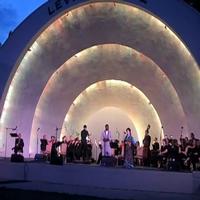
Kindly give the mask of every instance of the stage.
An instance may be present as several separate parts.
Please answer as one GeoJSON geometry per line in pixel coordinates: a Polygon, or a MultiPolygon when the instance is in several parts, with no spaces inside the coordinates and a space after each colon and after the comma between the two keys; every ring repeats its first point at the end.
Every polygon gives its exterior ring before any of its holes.
{"type": "Polygon", "coordinates": [[[147,199],[151,198],[158,199],[199,199],[200,185],[200,173],[196,172],[190,173],[161,171],[157,169],[140,168],[126,169],[119,167],[114,168],[102,167],[97,165],[79,164],[68,164],[61,166],[57,166],[44,163],[38,163],[30,161],[22,163],[12,163],[7,160],[0,159],[0,187],[23,189],[24,190],[42,191],[63,193],[81,195],[92,196],[104,198],[119,199],[147,199]]]}

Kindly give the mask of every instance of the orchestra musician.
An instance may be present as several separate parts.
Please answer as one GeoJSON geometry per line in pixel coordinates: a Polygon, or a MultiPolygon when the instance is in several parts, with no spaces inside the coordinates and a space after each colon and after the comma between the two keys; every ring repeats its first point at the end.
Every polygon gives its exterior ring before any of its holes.
{"type": "Polygon", "coordinates": [[[17,154],[18,153],[22,153],[23,154],[24,141],[23,140],[21,136],[21,133],[19,133],[17,138],[15,140],[15,146],[12,150],[14,149],[14,153],[17,154]]]}
{"type": "Polygon", "coordinates": [[[135,145],[136,149],[136,154],[135,159],[136,157],[136,162],[139,166],[143,165],[143,148],[144,147],[140,146],[140,142],[138,140],[135,145]]]}
{"type": "Polygon", "coordinates": [[[151,136],[149,134],[150,126],[149,123],[145,132],[145,136],[143,140],[143,160],[144,166],[150,166],[150,150],[151,136]]]}
{"type": "Polygon", "coordinates": [[[55,136],[50,137],[52,138],[52,146],[51,151],[50,164],[63,164],[63,162],[62,155],[61,157],[58,153],[58,149],[57,149],[63,142],[63,141],[61,142],[57,141],[55,137],[55,136]]]}
{"type": "Polygon", "coordinates": [[[46,154],[46,150],[47,148],[48,142],[46,138],[46,134],[45,136],[44,134],[42,139],[40,139],[41,144],[40,145],[40,149],[42,154],[46,154]]]}
{"type": "Polygon", "coordinates": [[[133,150],[135,143],[134,138],[132,136],[131,130],[132,129],[128,128],[126,130],[126,135],[124,141],[124,167],[128,168],[132,168],[134,167],[133,158],[133,150]]]}
{"type": "Polygon", "coordinates": [[[160,146],[158,142],[158,138],[156,137],[155,137],[152,145],[153,149],[151,151],[151,163],[153,167],[158,167],[158,158],[160,146]]]}
{"type": "Polygon", "coordinates": [[[190,169],[190,165],[192,164],[193,170],[196,170],[196,163],[198,162],[198,158],[196,156],[195,149],[196,151],[197,141],[198,141],[195,137],[194,133],[191,133],[190,136],[190,140],[189,138],[188,144],[186,148],[184,153],[185,153],[186,156],[187,154],[187,158],[185,162],[185,163],[188,169],[190,169]]]}

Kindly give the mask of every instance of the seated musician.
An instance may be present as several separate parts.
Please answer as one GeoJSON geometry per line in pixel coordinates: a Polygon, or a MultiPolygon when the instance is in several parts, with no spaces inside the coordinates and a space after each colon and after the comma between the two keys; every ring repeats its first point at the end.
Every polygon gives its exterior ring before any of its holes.
{"type": "Polygon", "coordinates": [[[18,153],[22,153],[23,154],[24,141],[23,140],[21,137],[21,133],[19,133],[17,138],[15,140],[15,147],[12,149],[14,149],[14,153],[17,154],[18,153]]]}
{"type": "Polygon", "coordinates": [[[140,146],[140,142],[138,141],[137,140],[135,147],[136,145],[136,157],[135,155],[136,160],[136,164],[140,166],[143,165],[143,147],[140,146]]]}
{"type": "Polygon", "coordinates": [[[174,171],[180,170],[180,164],[179,149],[178,141],[176,139],[172,139],[171,142],[171,144],[168,149],[168,158],[167,169],[170,170],[176,170],[174,171]]]}
{"type": "Polygon", "coordinates": [[[63,161],[62,156],[59,156],[58,151],[57,147],[58,148],[63,142],[61,142],[57,141],[55,137],[53,135],[52,139],[52,143],[51,154],[51,158],[50,163],[53,164],[59,164],[63,163],[63,161]]]}
{"type": "Polygon", "coordinates": [[[197,138],[196,140],[194,133],[191,133],[190,136],[190,140],[188,142],[188,146],[186,148],[185,153],[187,156],[188,157],[185,163],[186,163],[188,169],[190,170],[190,167],[192,163],[193,170],[196,170],[196,164],[198,161],[197,156],[194,155],[196,154],[195,151],[197,142],[197,138]]]}
{"type": "Polygon", "coordinates": [[[184,169],[182,170],[186,169],[185,162],[187,158],[186,149],[187,146],[186,139],[182,137],[182,134],[180,138],[179,153],[180,161],[181,169],[184,169]]]}
{"type": "Polygon", "coordinates": [[[162,168],[166,165],[169,152],[168,151],[169,147],[170,148],[169,140],[166,138],[162,140],[162,144],[160,152],[158,156],[159,169],[160,168],[162,168]]]}
{"type": "Polygon", "coordinates": [[[87,159],[90,160],[92,159],[92,143],[90,138],[88,136],[87,139],[87,150],[86,151],[87,159]]]}
{"type": "MultiPolygon", "coordinates": [[[[74,159],[76,160],[80,160],[82,155],[82,145],[80,144],[82,144],[78,137],[77,136],[74,140],[74,153],[73,151],[74,155],[74,159]]],[[[87,150],[87,145],[86,148],[87,150]]]]}
{"type": "Polygon", "coordinates": [[[160,148],[157,137],[156,136],[152,145],[153,149],[151,151],[151,163],[153,167],[157,167],[158,165],[158,160],[159,148],[160,148]]]}
{"type": "Polygon", "coordinates": [[[176,139],[172,139],[171,142],[170,148],[168,148],[168,155],[169,153],[168,157],[171,159],[175,159],[177,161],[179,158],[179,154],[178,156],[179,152],[179,148],[178,143],[176,139]]]}

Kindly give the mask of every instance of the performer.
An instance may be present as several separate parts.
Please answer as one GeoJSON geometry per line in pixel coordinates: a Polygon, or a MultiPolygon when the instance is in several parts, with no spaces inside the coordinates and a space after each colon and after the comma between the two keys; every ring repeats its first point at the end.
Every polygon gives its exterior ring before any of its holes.
{"type": "Polygon", "coordinates": [[[62,157],[61,158],[58,154],[57,146],[58,147],[64,142],[60,142],[58,141],[57,143],[55,136],[50,137],[52,138],[52,144],[51,153],[51,157],[50,164],[63,164],[62,157]]]}
{"type": "Polygon", "coordinates": [[[128,128],[126,130],[126,135],[124,141],[124,167],[128,168],[132,168],[134,167],[133,158],[133,150],[135,143],[133,136],[132,138],[131,130],[132,129],[128,128]]]}
{"type": "Polygon", "coordinates": [[[190,165],[192,164],[193,170],[196,170],[196,164],[198,161],[198,160],[195,154],[197,153],[195,152],[196,150],[197,139],[195,137],[194,133],[191,133],[190,136],[190,140],[188,142],[188,147],[187,145],[186,150],[188,158],[186,162],[188,169],[190,169],[190,165]]]}
{"type": "Polygon", "coordinates": [[[87,126],[85,125],[84,124],[83,129],[81,132],[81,138],[82,152],[83,161],[85,161],[86,160],[88,156],[87,155],[87,138],[89,137],[89,133],[87,129],[87,126]]]}
{"type": "Polygon", "coordinates": [[[149,123],[145,132],[145,136],[143,140],[143,147],[144,145],[143,150],[143,160],[144,166],[150,166],[150,150],[151,136],[149,134],[150,126],[149,123]]]}
{"type": "Polygon", "coordinates": [[[16,154],[19,153],[23,153],[24,142],[22,138],[21,137],[21,133],[19,133],[18,136],[15,141],[15,147],[12,149],[14,149],[14,153],[16,154]]]}
{"type": "MultiPolygon", "coordinates": [[[[82,147],[81,140],[79,140],[79,137],[76,137],[74,140],[74,149],[73,153],[74,159],[78,161],[79,159],[79,162],[82,156],[82,147]]],[[[87,156],[87,151],[86,154],[87,156]]],[[[86,148],[87,150],[87,147],[86,148]]]]}
{"type": "Polygon", "coordinates": [[[101,164],[102,158],[102,145],[100,141],[99,142],[98,146],[100,150],[97,162],[97,164],[101,164]]]}
{"type": "Polygon", "coordinates": [[[51,155],[49,154],[51,154],[52,144],[55,139],[55,136],[51,136],[51,139],[48,143],[46,147],[46,150],[47,154],[51,155]]]}
{"type": "Polygon", "coordinates": [[[87,149],[86,156],[87,154],[87,159],[90,160],[92,159],[92,143],[89,137],[88,136],[87,143],[87,149]]]}
{"type": "Polygon", "coordinates": [[[60,152],[63,158],[63,163],[65,164],[67,160],[66,158],[67,152],[67,144],[68,144],[66,136],[63,136],[62,139],[62,143],[60,147],[60,152]]]}
{"type": "Polygon", "coordinates": [[[152,145],[153,149],[151,151],[151,163],[153,167],[158,167],[158,158],[160,146],[158,142],[158,138],[156,136],[155,138],[152,145]]]}
{"type": "Polygon", "coordinates": [[[43,135],[43,138],[41,139],[40,140],[41,143],[40,148],[42,154],[45,154],[46,152],[47,147],[48,143],[47,138],[46,140],[46,135],[43,135]]]}
{"type": "Polygon", "coordinates": [[[75,142],[72,137],[72,134],[69,138],[69,140],[67,144],[68,145],[67,152],[67,162],[73,162],[75,158],[74,157],[75,142]]]}
{"type": "Polygon", "coordinates": [[[110,145],[111,139],[111,131],[109,131],[109,126],[107,123],[105,126],[105,130],[103,131],[101,135],[102,145],[102,156],[111,156],[111,149],[110,145]]]}

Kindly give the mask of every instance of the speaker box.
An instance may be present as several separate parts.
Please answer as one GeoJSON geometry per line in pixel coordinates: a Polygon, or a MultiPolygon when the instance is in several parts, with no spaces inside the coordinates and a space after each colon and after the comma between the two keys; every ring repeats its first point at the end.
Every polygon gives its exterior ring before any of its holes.
{"type": "Polygon", "coordinates": [[[50,164],[57,165],[63,165],[63,157],[62,156],[59,156],[51,158],[50,164]]]}
{"type": "Polygon", "coordinates": [[[47,160],[47,156],[46,156],[42,154],[35,154],[34,160],[38,162],[45,162],[47,160]]]}
{"type": "Polygon", "coordinates": [[[116,158],[112,156],[103,156],[101,162],[101,166],[111,167],[115,167],[117,164],[117,158],[116,158]]]}
{"type": "Polygon", "coordinates": [[[11,162],[24,162],[24,158],[23,155],[17,154],[12,154],[11,157],[11,162]]]}

